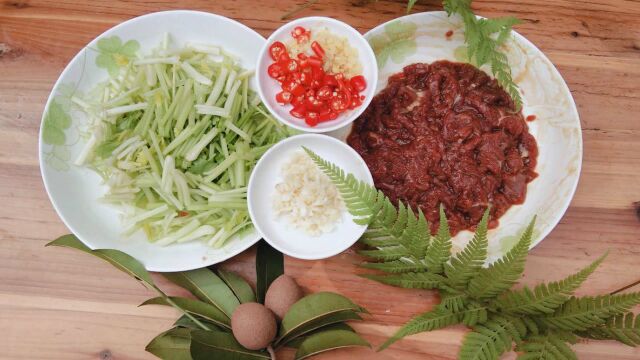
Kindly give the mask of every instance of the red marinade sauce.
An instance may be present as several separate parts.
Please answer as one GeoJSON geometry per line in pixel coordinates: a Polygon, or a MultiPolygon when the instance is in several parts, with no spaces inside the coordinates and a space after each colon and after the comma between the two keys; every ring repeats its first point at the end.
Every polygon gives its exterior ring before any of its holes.
{"type": "Polygon", "coordinates": [[[445,35],[446,38],[450,38],[453,34],[453,32],[454,31],[450,30],[446,32],[445,35]]]}
{"type": "Polygon", "coordinates": [[[529,122],[536,120],[536,115],[529,115],[524,119],[529,122]]]}
{"type": "Polygon", "coordinates": [[[431,230],[434,234],[438,226],[440,204],[444,205],[452,235],[466,229],[474,230],[487,206],[491,205],[489,228],[496,228],[499,219],[513,204],[522,204],[525,200],[527,184],[538,176],[535,170],[538,152],[536,141],[531,134],[521,112],[516,112],[513,101],[497,82],[470,64],[437,61],[431,64],[414,63],[388,79],[388,85],[372,100],[371,104],[355,122],[347,141],[364,159],[372,173],[376,187],[384,192],[395,203],[401,199],[415,209],[420,208],[431,225],[431,230]]]}

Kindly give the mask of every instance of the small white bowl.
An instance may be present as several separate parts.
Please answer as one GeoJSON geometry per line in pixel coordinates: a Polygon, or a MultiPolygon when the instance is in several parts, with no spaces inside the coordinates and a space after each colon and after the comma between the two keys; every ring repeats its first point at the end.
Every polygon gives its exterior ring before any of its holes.
{"type": "Polygon", "coordinates": [[[284,25],[271,34],[260,52],[256,69],[256,76],[259,94],[263,102],[270,112],[280,121],[289,126],[302,131],[316,133],[328,132],[346,126],[355,120],[366,108],[372,100],[377,86],[378,76],[378,70],[375,55],[367,40],[356,30],[346,23],[327,17],[308,17],[295,20],[284,25]],[[278,41],[285,43],[291,39],[291,32],[297,25],[312,31],[319,28],[325,28],[337,35],[346,37],[351,45],[359,52],[359,60],[362,66],[362,74],[367,82],[367,88],[360,94],[365,96],[362,105],[355,109],[344,112],[335,120],[320,123],[314,127],[307,125],[303,119],[299,119],[290,115],[291,105],[282,105],[276,102],[275,97],[281,88],[277,81],[268,76],[267,71],[268,66],[273,62],[269,54],[269,47],[273,42],[278,41]]]}
{"type": "Polygon", "coordinates": [[[363,160],[358,153],[342,141],[325,135],[315,134],[304,134],[291,137],[280,142],[267,151],[258,162],[251,175],[248,186],[248,205],[250,216],[256,229],[269,244],[284,254],[300,259],[313,260],[331,257],[347,249],[357,241],[366,230],[366,226],[354,224],[351,214],[344,210],[340,221],[332,231],[318,236],[311,236],[303,231],[290,226],[285,217],[277,218],[272,207],[273,196],[276,184],[282,180],[281,170],[284,163],[288,161],[293,153],[297,151],[302,151],[304,146],[315,152],[324,159],[337,165],[347,173],[352,173],[356,178],[364,181],[369,184],[373,184],[371,173],[363,160]]]}

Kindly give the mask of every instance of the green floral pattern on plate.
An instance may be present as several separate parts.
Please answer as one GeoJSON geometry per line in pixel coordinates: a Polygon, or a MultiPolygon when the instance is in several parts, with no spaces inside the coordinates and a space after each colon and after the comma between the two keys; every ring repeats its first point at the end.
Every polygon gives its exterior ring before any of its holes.
{"type": "Polygon", "coordinates": [[[98,67],[106,69],[112,77],[117,75],[121,67],[128,65],[131,59],[133,58],[140,47],[139,43],[135,40],[129,40],[125,43],[117,36],[99,39],[97,43],[97,48],[100,54],[96,57],[96,64],[98,67]]]}
{"type": "Polygon", "coordinates": [[[370,38],[369,42],[376,56],[378,68],[383,68],[390,58],[394,63],[400,63],[409,56],[415,54],[417,49],[416,36],[417,24],[410,22],[402,22],[399,20],[387,24],[384,28],[384,33],[379,35],[375,35],[370,38]]]}
{"type": "Polygon", "coordinates": [[[57,170],[64,171],[69,169],[70,152],[68,148],[66,130],[72,125],[72,119],[68,112],[64,107],[60,98],[56,97],[51,102],[48,108],[43,122],[42,137],[42,141],[51,146],[50,151],[45,153],[45,162],[57,170]]]}

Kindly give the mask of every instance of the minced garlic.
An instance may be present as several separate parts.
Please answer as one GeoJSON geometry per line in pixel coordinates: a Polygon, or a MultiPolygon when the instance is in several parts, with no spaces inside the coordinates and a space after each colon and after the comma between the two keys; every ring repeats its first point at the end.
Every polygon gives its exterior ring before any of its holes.
{"type": "Polygon", "coordinates": [[[359,60],[358,50],[351,46],[347,38],[343,36],[339,36],[331,32],[326,27],[318,29],[310,29],[311,37],[299,43],[295,40],[288,41],[287,48],[291,57],[296,58],[298,53],[303,53],[309,55],[314,54],[310,47],[312,41],[317,41],[325,51],[325,54],[323,67],[326,72],[335,74],[340,73],[344,74],[348,78],[362,74],[362,66],[359,60]]]}
{"type": "Polygon", "coordinates": [[[310,235],[315,236],[332,231],[341,219],[344,206],[342,199],[336,187],[326,175],[320,170],[306,153],[298,151],[285,163],[282,169],[283,180],[276,185],[273,200],[273,206],[276,216],[285,216],[290,225],[305,232],[310,235]]]}

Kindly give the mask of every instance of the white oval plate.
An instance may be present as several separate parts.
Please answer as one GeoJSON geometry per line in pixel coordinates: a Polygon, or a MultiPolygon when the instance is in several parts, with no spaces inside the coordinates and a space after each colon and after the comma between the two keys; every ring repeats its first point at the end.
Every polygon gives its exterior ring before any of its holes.
{"type": "Polygon", "coordinates": [[[335,164],[348,173],[353,174],[356,178],[369,184],[373,184],[373,179],[364,161],[359,154],[345,143],[329,136],[317,134],[305,134],[291,137],[281,141],[268,150],[258,162],[250,178],[248,187],[249,213],[255,226],[269,244],[286,255],[302,259],[312,260],[331,257],[347,249],[357,241],[366,230],[366,226],[358,225],[352,221],[352,216],[345,210],[340,221],[333,231],[316,236],[311,236],[300,230],[288,226],[286,219],[277,219],[272,208],[272,198],[277,183],[282,181],[281,169],[294,152],[303,150],[304,145],[324,159],[335,164]]]}
{"type": "MultiPolygon", "coordinates": [[[[531,134],[537,139],[539,150],[537,170],[539,176],[528,185],[526,199],[524,204],[511,207],[500,219],[499,227],[490,231],[489,261],[494,260],[510,249],[530,220],[537,215],[533,246],[537,245],[556,226],[568,207],[577,186],[582,160],[582,143],[580,122],[574,101],[564,80],[549,59],[536,47],[520,34],[515,32],[505,47],[514,78],[523,93],[524,102],[523,115],[536,115],[536,120],[528,123],[531,134]]],[[[369,31],[365,36],[373,48],[378,60],[379,71],[378,92],[386,86],[389,76],[402,70],[404,66],[414,63],[429,63],[439,60],[464,61],[457,50],[464,45],[463,23],[458,16],[448,17],[445,12],[425,12],[402,17],[385,23],[369,31]],[[447,38],[446,33],[451,30],[453,34],[447,38]]],[[[470,231],[462,231],[453,239],[455,250],[460,250],[471,238],[470,231]]],[[[330,134],[344,140],[350,131],[350,126],[330,134]]],[[[490,75],[490,68],[482,68],[490,75]]]]}
{"type": "MultiPolygon", "coordinates": [[[[162,247],[149,243],[141,232],[129,237],[121,235],[122,227],[117,210],[98,201],[106,189],[101,183],[99,176],[89,169],[72,165],[85,141],[79,133],[87,122],[85,115],[73,107],[70,97],[74,94],[85,93],[98,83],[108,78],[107,69],[96,66],[98,56],[103,55],[99,63],[117,66],[116,58],[97,46],[98,39],[111,38],[115,51],[126,54],[139,45],[142,54],[158,46],[163,39],[165,33],[169,33],[174,44],[181,46],[190,41],[218,45],[239,57],[242,67],[249,69],[254,69],[260,51],[265,41],[263,37],[253,30],[235,21],[215,14],[193,11],[168,11],[149,14],[129,20],[114,27],[97,37],[76,55],[64,70],[54,86],[46,106],[40,133],[39,150],[41,171],[45,186],[54,207],[65,224],[81,240],[91,248],[112,248],[126,252],[143,263],[148,270],[166,272],[199,268],[223,261],[245,250],[260,239],[260,235],[254,231],[240,238],[230,239],[222,249],[213,249],[199,242],[162,247]]],[[[256,88],[254,81],[251,87],[256,88]]]]}

